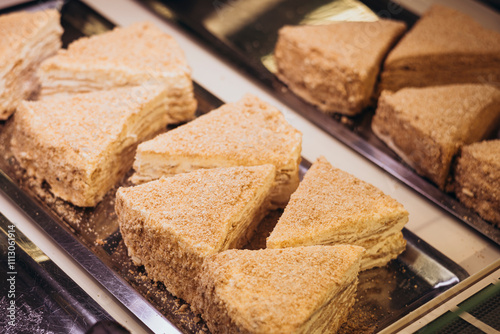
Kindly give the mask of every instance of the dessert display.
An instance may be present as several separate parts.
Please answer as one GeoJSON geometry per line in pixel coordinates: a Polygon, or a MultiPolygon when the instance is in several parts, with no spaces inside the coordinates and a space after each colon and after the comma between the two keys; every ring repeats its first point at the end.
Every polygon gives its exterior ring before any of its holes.
{"type": "Polygon", "coordinates": [[[279,110],[251,95],[246,95],[243,99],[235,103],[229,103],[171,131],[167,132],[139,145],[134,164],[135,173],[132,178],[133,183],[140,183],[156,179],[162,176],[168,176],[204,168],[236,166],[252,166],[266,164],[273,164],[276,168],[275,184],[272,191],[272,202],[277,206],[285,206],[292,192],[297,188],[299,181],[299,166],[301,158],[301,147],[302,137],[300,132],[288,124],[279,110]]]}
{"type": "Polygon", "coordinates": [[[500,227],[500,139],[496,139],[472,144],[463,147],[457,161],[454,171],[454,186],[456,194],[460,201],[466,206],[474,210],[482,217],[500,227]]]}
{"type": "Polygon", "coordinates": [[[190,69],[185,59],[184,53],[173,38],[149,22],[140,22],[124,28],[116,28],[112,31],[89,37],[80,38],[69,45],[67,49],[62,49],[54,56],[44,61],[41,65],[38,72],[41,82],[41,98],[102,90],[125,86],[134,86],[152,84],[165,86],[170,101],[169,106],[179,114],[179,122],[193,119],[196,108],[196,102],[193,95],[193,87],[190,75],[190,69]]]}
{"type": "Polygon", "coordinates": [[[364,247],[366,251],[363,255],[361,262],[361,270],[385,265],[404,251],[406,243],[401,231],[404,226],[408,221],[408,213],[401,204],[375,187],[347,173],[332,166],[324,157],[320,157],[310,168],[286,207],[276,226],[267,240],[267,248],[278,248],[317,245],[351,244],[364,247]]]}
{"type": "Polygon", "coordinates": [[[161,179],[133,187],[119,189],[116,195],[116,209],[121,233],[129,254],[136,265],[144,265],[149,277],[164,284],[170,293],[191,303],[196,292],[197,280],[204,258],[228,249],[241,247],[248,242],[259,222],[266,215],[269,208],[269,197],[275,176],[275,169],[273,165],[218,168],[195,171],[161,179]]]}
{"type": "Polygon", "coordinates": [[[432,180],[440,189],[444,190],[448,177],[452,160],[462,146],[481,140],[497,127],[500,119],[500,90],[492,86],[476,84],[465,84],[418,88],[405,88],[394,93],[389,91],[382,92],[372,124],[373,132],[420,174],[432,180]]]}
{"type": "Polygon", "coordinates": [[[44,181],[48,183],[53,194],[77,206],[88,207],[95,206],[116,183],[121,180],[131,167],[137,145],[140,141],[150,138],[164,129],[167,124],[178,121],[178,115],[169,113],[169,91],[163,86],[148,86],[128,87],[37,101],[23,101],[18,108],[14,120],[11,147],[14,156],[27,173],[36,177],[40,182],[44,181]]]}
{"type": "Polygon", "coordinates": [[[230,250],[208,257],[203,265],[197,297],[194,304],[201,313],[212,333],[335,333],[348,318],[349,313],[354,305],[362,247],[347,245],[329,246],[297,247],[284,249],[240,250],[230,250]]]}
{"type": "MultiPolygon", "coordinates": [[[[314,163],[299,186],[299,170],[307,169],[308,162],[301,164],[302,134],[288,123],[281,111],[252,95],[220,107],[216,98],[191,81],[189,68],[177,43],[151,23],[144,22],[77,40],[44,61],[38,70],[42,92],[32,101],[21,101],[13,118],[0,125],[0,143],[7,145],[0,163],[0,182],[4,182],[4,172],[20,190],[16,196],[24,196],[42,209],[24,211],[37,223],[38,214],[60,227],[59,231],[73,237],[90,259],[81,265],[147,325],[140,312],[166,316],[157,318],[190,333],[208,332],[281,333],[361,332],[360,325],[372,329],[395,314],[439,289],[459,282],[439,276],[430,284],[424,274],[411,267],[412,259],[404,255],[389,263],[406,249],[402,229],[409,217],[402,205],[373,186],[331,166],[323,157],[314,163]],[[106,269],[97,274],[88,264],[95,259],[106,269]],[[370,291],[370,286],[383,284],[383,293],[370,291]],[[164,133],[168,124],[186,123],[164,133]],[[110,276],[106,283],[101,282],[103,271],[110,276]],[[194,120],[196,107],[201,116],[194,120]],[[260,222],[269,219],[267,227],[260,222]]],[[[380,64],[388,51],[406,30],[404,23],[382,20],[375,22],[332,23],[325,41],[337,34],[344,48],[327,62],[339,85],[323,90],[324,73],[300,74],[313,85],[310,101],[324,111],[355,115],[372,103],[380,64]],[[355,44],[343,44],[348,36],[355,44]]],[[[314,44],[308,52],[317,57],[315,40],[320,34],[310,26],[302,41],[314,44]]],[[[420,254],[422,241],[406,230],[411,255],[420,254]]],[[[485,104],[476,118],[495,123],[499,117],[485,104]]],[[[283,80],[292,71],[284,50],[283,80]]],[[[436,258],[432,253],[427,258],[446,269],[436,258]]],[[[470,105],[480,105],[475,95],[470,105]]],[[[70,5],[82,6],[78,0],[70,5]]],[[[490,96],[498,104],[497,95],[490,96]]]]}
{"type": "Polygon", "coordinates": [[[390,53],[384,63],[381,78],[381,89],[396,91],[404,87],[418,87],[465,83],[500,83],[500,32],[487,29],[468,15],[453,9],[439,5],[434,5],[420,18],[412,29],[407,33],[390,53]]]}
{"type": "Polygon", "coordinates": [[[60,15],[57,10],[45,10],[36,12],[16,12],[0,16],[0,62],[1,66],[0,75],[0,120],[6,120],[14,112],[21,101],[29,98],[38,91],[39,83],[36,73],[36,69],[43,60],[56,53],[61,46],[61,39],[62,29],[59,21],[60,15]]]}
{"type": "Polygon", "coordinates": [[[277,76],[296,94],[308,102],[317,106],[321,111],[329,113],[340,113],[348,115],[355,115],[371,104],[375,86],[382,62],[389,50],[406,30],[406,25],[401,22],[382,19],[374,22],[338,22],[325,25],[311,26],[287,26],[279,30],[279,35],[274,54],[277,66],[277,76]]]}

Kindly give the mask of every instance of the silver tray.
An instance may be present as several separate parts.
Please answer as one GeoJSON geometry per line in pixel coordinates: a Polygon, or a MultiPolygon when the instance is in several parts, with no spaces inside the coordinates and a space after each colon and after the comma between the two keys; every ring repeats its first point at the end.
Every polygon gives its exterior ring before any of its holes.
{"type": "Polygon", "coordinates": [[[5,317],[0,318],[0,327],[5,334],[24,333],[85,333],[98,322],[113,320],[111,316],[104,310],[34,244],[21,232],[15,228],[10,227],[14,224],[0,213],[0,277],[3,283],[10,279],[16,289],[11,289],[11,284],[1,284],[0,289],[0,306],[2,310],[6,310],[5,317]],[[15,303],[15,310],[12,314],[13,317],[8,317],[11,313],[7,311],[8,306],[13,299],[15,303]]]}
{"type": "MultiPolygon", "coordinates": [[[[163,285],[150,280],[142,267],[134,266],[127,255],[119,230],[114,208],[115,190],[121,185],[127,185],[127,176],[94,208],[79,208],[52,196],[46,187],[37,187],[18,165],[9,150],[10,135],[12,124],[10,120],[0,124],[0,146],[4,148],[0,160],[0,190],[40,227],[107,290],[112,294],[141,321],[154,332],[161,333],[177,329],[185,333],[196,333],[207,330],[203,320],[191,312],[185,303],[169,294],[163,285]]],[[[406,251],[384,268],[373,269],[361,273],[358,291],[358,300],[351,318],[351,327],[344,327],[341,332],[350,333],[375,332],[387,326],[424,303],[468,277],[467,272],[406,229],[404,235],[408,243],[406,251]]],[[[63,40],[65,44],[83,35],[112,29],[113,24],[81,2],[75,0],[65,4],[62,9],[62,23],[65,29],[63,40]]],[[[268,234],[276,222],[281,212],[275,210],[263,221],[256,235],[246,248],[254,249],[262,247],[268,234]]],[[[199,103],[198,114],[204,114],[224,103],[195,83],[195,95],[199,103]]],[[[301,165],[302,176],[307,171],[309,164],[305,160],[301,165]]]]}
{"type": "MultiPolygon", "coordinates": [[[[453,194],[443,192],[427,179],[420,176],[373,134],[370,124],[375,109],[369,108],[359,115],[352,117],[325,114],[296,96],[274,75],[273,49],[277,39],[277,32],[283,25],[314,24],[342,20],[372,20],[377,17],[390,18],[405,21],[410,28],[419,17],[390,0],[313,0],[309,1],[293,0],[269,1],[263,6],[245,6],[245,1],[223,0],[212,1],[196,0],[175,1],[171,0],[141,0],[142,4],[164,20],[177,23],[198,37],[217,53],[236,64],[238,68],[253,76],[285,104],[311,121],[319,127],[399,180],[436,205],[499,245],[500,245],[500,228],[482,219],[479,215],[462,205],[453,194]]],[[[494,137],[499,137],[500,133],[496,133],[494,137]]]]}

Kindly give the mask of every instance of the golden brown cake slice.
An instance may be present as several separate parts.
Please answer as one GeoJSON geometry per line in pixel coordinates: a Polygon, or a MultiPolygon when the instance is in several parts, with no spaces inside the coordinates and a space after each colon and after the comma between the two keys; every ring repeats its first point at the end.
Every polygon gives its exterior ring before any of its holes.
{"type": "Polygon", "coordinates": [[[445,188],[453,156],[458,152],[461,146],[480,140],[490,133],[497,126],[500,119],[500,90],[488,85],[470,84],[419,88],[407,88],[394,93],[387,91],[382,93],[372,124],[373,132],[420,174],[435,182],[441,189],[445,188]]]}
{"type": "Polygon", "coordinates": [[[282,249],[264,249],[255,251],[245,250],[229,250],[208,258],[203,265],[198,295],[193,305],[200,312],[212,333],[260,333],[264,334],[287,333],[334,333],[346,321],[353,305],[357,286],[361,255],[363,251],[362,247],[347,245],[317,246],[282,249]]]}
{"type": "Polygon", "coordinates": [[[401,204],[372,185],[332,166],[324,157],[320,157],[310,168],[286,207],[276,226],[267,240],[267,248],[279,248],[314,245],[352,244],[364,247],[366,251],[361,262],[361,270],[384,265],[404,251],[406,244],[401,231],[408,220],[408,213],[401,204]]]}
{"type": "Polygon", "coordinates": [[[133,187],[119,189],[117,193],[116,207],[121,233],[133,262],[138,265],[144,265],[150,278],[163,282],[172,294],[191,303],[196,292],[197,279],[203,260],[207,257],[227,249],[241,247],[248,241],[257,225],[266,214],[269,207],[269,195],[275,175],[274,165],[263,165],[250,167],[235,167],[200,170],[154,181],[133,187]]]}
{"type": "Polygon", "coordinates": [[[200,117],[189,123],[167,132],[139,145],[134,164],[135,173],[132,178],[133,183],[140,183],[156,179],[162,176],[169,176],[202,168],[226,167],[231,166],[249,166],[265,164],[273,164],[276,168],[276,185],[273,189],[272,202],[279,206],[284,206],[287,202],[291,193],[297,188],[299,181],[298,169],[301,158],[301,133],[288,124],[282,114],[275,108],[253,96],[248,95],[236,103],[229,103],[200,117]]]}
{"type": "Polygon", "coordinates": [[[455,190],[457,196],[464,205],[478,212],[481,217],[499,226],[500,226],[500,139],[497,139],[473,144],[463,147],[454,172],[455,190]]]}
{"type": "Polygon", "coordinates": [[[60,50],[57,55],[48,59],[42,63],[38,73],[42,82],[41,98],[110,89],[125,86],[134,86],[152,84],[165,86],[170,101],[169,106],[179,122],[193,119],[196,106],[196,102],[193,95],[193,87],[190,75],[190,69],[186,62],[184,54],[174,39],[149,22],[140,22],[124,28],[116,28],[111,31],[90,37],[83,37],[70,44],[67,50],[60,50]]]}
{"type": "Polygon", "coordinates": [[[56,53],[61,46],[60,38],[63,31],[59,21],[60,16],[58,11],[53,9],[34,12],[16,12],[0,16],[0,120],[5,120],[13,113],[20,102],[30,97],[40,87],[36,74],[36,69],[43,60],[56,53]]]}
{"type": "Polygon", "coordinates": [[[311,26],[288,26],[281,29],[274,53],[278,70],[277,74],[280,79],[287,84],[292,91],[305,100],[319,107],[322,111],[331,113],[337,112],[349,115],[357,114],[370,104],[376,81],[384,57],[407,28],[404,23],[382,19],[374,22],[338,22],[327,25],[311,26]]]}
{"type": "Polygon", "coordinates": [[[105,91],[74,95],[70,97],[49,99],[41,101],[22,102],[14,118],[14,128],[12,140],[12,151],[22,167],[41,181],[46,181],[55,195],[78,206],[95,206],[103,197],[124,175],[131,167],[137,144],[141,141],[150,138],[175,120],[171,116],[167,107],[169,98],[167,90],[162,86],[143,87],[121,88],[105,91]]]}
{"type": "Polygon", "coordinates": [[[398,90],[404,87],[418,87],[465,83],[500,83],[500,32],[486,29],[468,15],[447,7],[439,5],[435,5],[430,8],[387,56],[381,76],[381,88],[394,91],[398,90]]]}

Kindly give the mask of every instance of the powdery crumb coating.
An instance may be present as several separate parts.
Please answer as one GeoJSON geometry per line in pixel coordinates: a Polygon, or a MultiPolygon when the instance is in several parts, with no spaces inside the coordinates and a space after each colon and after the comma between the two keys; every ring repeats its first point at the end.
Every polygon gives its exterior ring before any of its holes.
{"type": "Polygon", "coordinates": [[[108,145],[116,140],[126,125],[130,116],[136,114],[149,102],[163,92],[164,88],[160,86],[146,86],[148,87],[120,88],[113,90],[75,95],[69,98],[38,101],[26,101],[22,103],[18,122],[21,122],[32,131],[37,140],[45,146],[49,146],[60,152],[60,157],[66,159],[70,163],[76,160],[85,163],[89,163],[105,150],[108,145]]]}
{"type": "Polygon", "coordinates": [[[42,72],[54,69],[82,70],[100,69],[105,70],[111,68],[115,71],[119,70],[131,73],[147,73],[153,78],[167,77],[182,74],[190,75],[190,70],[185,59],[184,54],[174,39],[149,22],[139,22],[123,28],[118,27],[109,32],[89,37],[83,37],[71,43],[66,50],[60,50],[57,55],[46,60],[41,67],[42,72]]]}
{"type": "MultiPolygon", "coordinates": [[[[26,41],[36,37],[40,32],[43,27],[54,21],[58,22],[60,17],[59,11],[50,9],[48,10],[29,12],[21,11],[3,15],[0,16],[0,63],[3,64],[9,63],[11,58],[17,58],[19,50],[26,41]]],[[[58,30],[59,36],[62,32],[62,29],[60,25],[58,30]]],[[[1,73],[11,70],[11,68],[7,69],[2,69],[1,73]]]]}
{"type": "Polygon", "coordinates": [[[168,156],[181,156],[191,158],[200,158],[230,160],[237,164],[246,165],[273,164],[278,168],[291,162],[297,166],[300,161],[300,151],[302,136],[300,132],[288,124],[279,110],[251,95],[246,95],[240,102],[226,104],[221,107],[186,124],[139,145],[137,153],[138,157],[142,153],[151,152],[168,156]],[[299,160],[292,154],[299,151],[299,160]]]}
{"type": "Polygon", "coordinates": [[[19,107],[14,120],[14,130],[11,143],[14,155],[21,165],[40,179],[48,182],[54,194],[78,206],[94,206],[130,167],[132,163],[134,150],[138,142],[156,133],[167,125],[169,118],[167,110],[164,106],[164,87],[156,86],[146,86],[131,88],[121,88],[113,90],[74,95],[69,98],[61,98],[30,102],[25,100],[19,107]]]}
{"type": "Polygon", "coordinates": [[[381,96],[377,110],[372,122],[372,127],[375,133],[393,149],[419,173],[431,179],[443,190],[449,173],[452,159],[462,145],[471,143],[481,139],[485,136],[497,125],[500,118],[500,90],[492,86],[475,84],[464,84],[421,88],[406,88],[394,93],[384,91],[381,96]]]}
{"type": "Polygon", "coordinates": [[[21,101],[29,98],[39,90],[39,83],[36,72],[40,62],[57,52],[61,45],[60,37],[63,31],[59,21],[60,16],[58,11],[50,9],[36,12],[16,12],[0,16],[0,120],[5,120],[12,115],[21,101]]]}
{"type": "Polygon", "coordinates": [[[381,76],[381,89],[396,91],[404,87],[419,87],[466,83],[489,83],[494,84],[500,82],[500,32],[487,29],[467,15],[456,10],[439,5],[434,5],[425,13],[387,56],[381,76]]]}
{"type": "Polygon", "coordinates": [[[500,139],[497,139],[473,144],[463,147],[455,169],[455,188],[456,194],[460,201],[477,212],[486,220],[490,221],[500,227],[500,139]]]}
{"type": "Polygon", "coordinates": [[[333,241],[351,236],[353,245],[358,239],[391,230],[394,224],[407,221],[408,213],[401,204],[372,185],[332,166],[324,157],[320,157],[312,166],[306,174],[297,191],[292,195],[289,203],[275,228],[267,240],[267,246],[273,248],[315,244],[315,242],[329,240],[333,241]]]}
{"type": "MultiPolygon", "coordinates": [[[[359,265],[363,248],[358,246],[340,245],[338,246],[317,246],[280,249],[265,249],[256,251],[244,250],[229,250],[206,259],[204,263],[200,280],[201,284],[195,306],[200,310],[212,332],[270,333],[295,333],[314,328],[315,325],[307,322],[319,316],[320,321],[340,326],[347,318],[347,314],[353,303],[359,265]],[[320,314],[330,302],[341,296],[347,299],[329,314],[320,314]],[[347,296],[342,295],[343,290],[354,286],[354,290],[347,296]],[[334,324],[337,316],[342,318],[339,324],[334,324]]],[[[325,329],[329,331],[336,330],[335,326],[325,329]]]]}
{"type": "Polygon", "coordinates": [[[275,57],[278,68],[278,76],[298,95],[307,101],[316,105],[322,110],[328,112],[338,112],[350,115],[358,113],[365,107],[369,105],[381,64],[389,49],[406,30],[405,23],[387,20],[380,20],[373,22],[339,22],[326,25],[312,26],[286,26],[279,31],[279,36],[275,51],[275,57]]]}
{"type": "Polygon", "coordinates": [[[420,19],[415,25],[402,39],[387,57],[384,67],[389,68],[402,65],[413,59],[429,56],[439,56],[444,64],[449,61],[445,54],[448,54],[478,57],[478,62],[483,58],[493,57],[500,62],[500,33],[493,30],[486,29],[468,15],[453,9],[440,5],[433,5],[420,19]]]}
{"type": "Polygon", "coordinates": [[[269,207],[268,198],[275,174],[274,166],[268,164],[264,166],[220,168],[196,171],[154,181],[130,188],[119,188],[115,207],[123,240],[134,263],[144,265],[150,279],[163,282],[170,293],[191,303],[195,297],[200,269],[205,257],[227,249],[241,247],[249,240],[259,222],[266,214],[269,207]]]}
{"type": "Polygon", "coordinates": [[[157,180],[133,187],[119,189],[117,196],[127,203],[127,206],[147,217],[146,224],[151,228],[163,229],[181,238],[204,256],[218,252],[227,235],[230,228],[227,224],[230,218],[241,210],[247,203],[252,201],[258,189],[266,184],[266,176],[275,171],[272,165],[262,165],[264,166],[219,168],[195,171],[157,180]]]}

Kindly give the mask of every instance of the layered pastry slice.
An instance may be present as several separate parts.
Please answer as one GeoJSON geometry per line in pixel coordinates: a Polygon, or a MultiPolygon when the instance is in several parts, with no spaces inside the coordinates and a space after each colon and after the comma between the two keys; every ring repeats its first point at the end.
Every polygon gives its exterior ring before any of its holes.
{"type": "Polygon", "coordinates": [[[342,324],[347,321],[355,300],[362,247],[347,245],[317,246],[282,249],[264,249],[255,251],[245,250],[229,250],[208,258],[203,265],[198,295],[193,305],[200,312],[212,333],[260,333],[264,334],[291,333],[335,333],[342,324]]]}
{"type": "Polygon", "coordinates": [[[466,206],[478,212],[481,217],[499,226],[500,226],[500,139],[496,139],[473,144],[463,147],[454,171],[454,186],[456,194],[460,201],[466,206]]]}
{"type": "Polygon", "coordinates": [[[390,49],[405,31],[406,27],[404,23],[382,19],[374,22],[338,22],[327,25],[311,26],[288,26],[281,29],[279,35],[274,54],[278,70],[277,75],[293,92],[307,101],[319,107],[322,111],[330,113],[336,112],[348,115],[354,115],[360,112],[371,103],[376,81],[383,60],[390,49]]]}
{"type": "Polygon", "coordinates": [[[265,164],[273,164],[276,168],[276,184],[273,190],[272,202],[279,206],[284,206],[287,202],[291,193],[297,188],[299,181],[299,165],[301,158],[301,133],[288,124],[282,114],[275,108],[253,96],[248,95],[238,102],[227,104],[186,124],[142,144],[138,148],[134,164],[135,173],[132,178],[133,183],[140,183],[156,179],[162,176],[169,176],[180,173],[188,172],[198,169],[233,166],[249,166],[265,164]]]}
{"type": "Polygon", "coordinates": [[[269,206],[269,196],[275,173],[274,165],[263,165],[250,167],[234,167],[195,171],[157,180],[133,187],[118,189],[115,206],[122,236],[129,254],[136,265],[144,265],[149,277],[157,281],[161,281],[172,294],[191,303],[196,292],[197,280],[203,261],[206,257],[228,249],[241,247],[249,240],[259,222],[267,213],[269,206]]]}
{"type": "Polygon", "coordinates": [[[487,29],[467,15],[456,10],[439,5],[435,5],[430,8],[387,56],[381,76],[381,88],[396,91],[404,87],[418,87],[464,83],[500,83],[500,32],[487,29]]]}
{"type": "Polygon", "coordinates": [[[375,115],[372,121],[373,132],[420,174],[428,178],[438,185],[441,190],[445,188],[453,157],[463,145],[479,141],[497,127],[500,119],[500,90],[492,86],[475,84],[465,84],[419,88],[406,88],[394,93],[388,91],[382,92],[375,115]]]}
{"type": "Polygon", "coordinates": [[[36,70],[41,62],[48,57],[56,53],[61,46],[60,38],[63,31],[59,22],[60,16],[58,10],[46,10],[35,12],[17,12],[0,16],[0,120],[5,120],[14,112],[18,104],[23,100],[28,98],[38,90],[39,84],[36,74],[36,70]]]}
{"type": "Polygon", "coordinates": [[[67,49],[60,50],[56,55],[43,62],[38,73],[42,83],[41,98],[102,90],[125,86],[134,86],[152,84],[166,86],[169,102],[168,106],[171,110],[171,115],[175,115],[178,121],[185,121],[193,118],[196,107],[196,102],[193,95],[193,87],[190,75],[190,69],[185,59],[184,53],[174,39],[149,22],[142,22],[123,28],[115,28],[114,30],[90,37],[83,37],[70,44],[67,49]]]}
{"type": "Polygon", "coordinates": [[[124,175],[131,167],[137,145],[140,141],[151,138],[173,121],[168,109],[168,93],[163,86],[149,86],[145,87],[121,88],[110,90],[30,102],[25,101],[21,103],[15,115],[12,142],[12,152],[22,167],[41,181],[45,181],[49,184],[51,192],[58,197],[82,207],[95,206],[103,197],[124,175]]]}
{"type": "Polygon", "coordinates": [[[406,244],[401,231],[408,220],[408,213],[401,204],[375,187],[343,171],[333,167],[324,157],[320,157],[310,168],[285,209],[276,226],[267,240],[267,248],[280,248],[315,245],[351,244],[365,247],[366,251],[361,262],[361,270],[384,265],[404,251],[406,244]]]}

